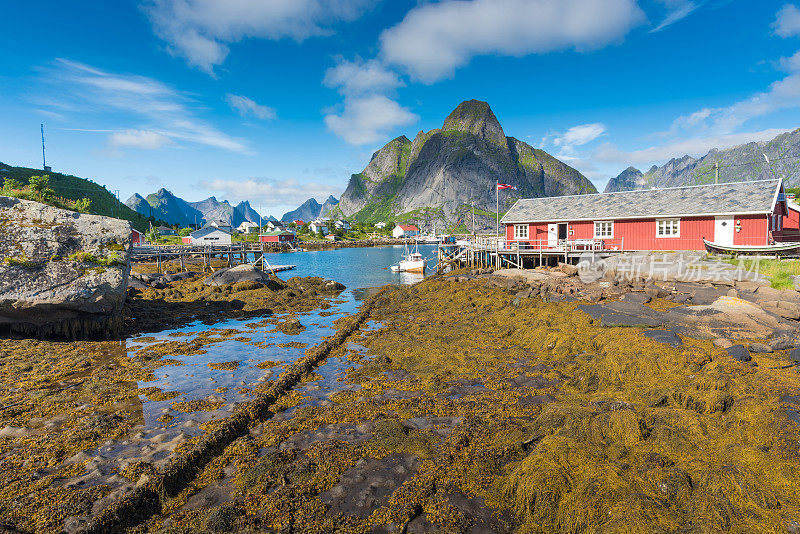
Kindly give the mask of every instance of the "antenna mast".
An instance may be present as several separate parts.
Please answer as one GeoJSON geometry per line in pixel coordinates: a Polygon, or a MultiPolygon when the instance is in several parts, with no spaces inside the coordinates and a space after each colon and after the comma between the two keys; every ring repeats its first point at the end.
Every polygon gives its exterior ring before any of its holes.
{"type": "Polygon", "coordinates": [[[41,132],[42,145],[43,165],[43,170],[47,171],[46,161],[45,156],[45,143],[44,136],[43,123],[40,124],[41,132]]]}

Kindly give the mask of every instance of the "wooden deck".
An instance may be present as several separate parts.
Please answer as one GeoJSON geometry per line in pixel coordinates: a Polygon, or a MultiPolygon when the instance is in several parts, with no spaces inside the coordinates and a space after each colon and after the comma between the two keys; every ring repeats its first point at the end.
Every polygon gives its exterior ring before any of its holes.
{"type": "Polygon", "coordinates": [[[131,258],[131,263],[156,263],[158,272],[162,271],[162,265],[167,262],[179,262],[181,272],[187,269],[187,263],[194,260],[201,259],[203,271],[215,271],[212,260],[217,259],[224,260],[226,267],[247,263],[261,266],[264,271],[279,272],[294,269],[296,265],[270,265],[265,256],[268,251],[293,250],[285,244],[277,243],[236,243],[229,245],[206,246],[188,245],[176,245],[133,247],[131,258]],[[248,261],[248,256],[253,257],[252,261],[248,261]]]}
{"type": "Polygon", "coordinates": [[[440,244],[438,248],[438,271],[443,270],[446,266],[461,267],[525,268],[551,264],[560,262],[573,263],[586,258],[597,259],[624,252],[624,239],[595,239],[563,240],[556,242],[549,240],[529,240],[511,241],[493,236],[467,236],[454,243],[440,244]]]}

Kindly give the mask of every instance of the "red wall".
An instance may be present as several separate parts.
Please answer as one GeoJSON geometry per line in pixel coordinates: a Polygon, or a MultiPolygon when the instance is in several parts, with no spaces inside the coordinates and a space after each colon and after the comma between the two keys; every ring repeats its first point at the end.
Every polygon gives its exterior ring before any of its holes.
{"type": "MultiPolygon", "coordinates": [[[[614,224],[614,237],[607,242],[619,245],[624,237],[623,250],[701,250],[705,248],[702,238],[714,240],[715,217],[680,218],[680,237],[656,238],[656,219],[617,220],[614,224]]],[[[734,233],[734,245],[763,245],[767,243],[769,230],[768,219],[764,214],[755,216],[734,217],[735,224],[740,227],[740,231],[734,233]]],[[[594,235],[594,221],[578,221],[569,224],[568,239],[592,239],[594,235]]],[[[529,242],[533,245],[547,244],[547,223],[535,223],[529,225],[529,238],[518,242],[529,242]]],[[[506,236],[509,241],[514,241],[514,225],[510,224],[506,228],[506,236]]]]}
{"type": "Polygon", "coordinates": [[[761,215],[759,216],[747,216],[735,217],[735,221],[741,225],[741,230],[734,233],[734,245],[764,245],[768,244],[769,228],[769,220],[767,216],[761,215]]]}
{"type": "Polygon", "coordinates": [[[270,235],[272,236],[259,236],[260,242],[291,242],[295,240],[294,236],[285,235],[287,236],[270,235]]]}
{"type": "Polygon", "coordinates": [[[792,209],[787,206],[787,215],[783,217],[783,229],[800,229],[800,213],[792,209]]]}

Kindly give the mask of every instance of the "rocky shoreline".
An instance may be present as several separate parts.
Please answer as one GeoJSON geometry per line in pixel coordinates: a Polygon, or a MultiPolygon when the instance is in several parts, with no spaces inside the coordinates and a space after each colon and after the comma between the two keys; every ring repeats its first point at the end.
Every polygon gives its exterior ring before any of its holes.
{"type": "Polygon", "coordinates": [[[129,222],[107,217],[80,214],[30,201],[0,195],[0,335],[13,335],[73,339],[114,337],[120,333],[122,325],[121,313],[124,303],[130,265],[131,230],[129,222]]]}
{"type": "Polygon", "coordinates": [[[338,248],[359,248],[380,246],[403,245],[403,239],[385,238],[383,239],[353,240],[321,241],[304,241],[300,242],[299,246],[307,250],[326,250],[338,248]]]}
{"type": "MultiPolygon", "coordinates": [[[[305,358],[282,369],[279,380],[263,384],[231,416],[203,423],[203,433],[171,447],[169,456],[126,464],[127,491],[115,494],[105,486],[67,486],[58,480],[77,480],[97,458],[74,461],[75,455],[109,438],[125,439],[143,417],[136,410],[137,384],[182,353],[189,361],[242,331],[213,329],[189,341],[166,341],[125,354],[104,343],[82,345],[2,340],[0,366],[4,409],[0,414],[0,472],[12,482],[0,492],[0,518],[4,527],[27,531],[69,530],[114,531],[136,524],[135,532],[254,531],[427,532],[675,531],[702,524],[710,531],[796,531],[800,526],[800,384],[799,292],[772,289],[766,281],[721,279],[701,283],[608,276],[586,281],[574,266],[563,265],[553,269],[485,271],[465,270],[382,291],[356,316],[338,319],[335,339],[307,349],[305,358]],[[35,356],[39,352],[64,354],[50,383],[35,356]],[[94,391],[103,392],[94,406],[77,410],[94,391]],[[39,402],[32,391],[46,391],[39,402]]],[[[325,309],[340,288],[322,279],[277,280],[257,272],[218,274],[135,274],[126,309],[129,332],[145,330],[167,315],[171,325],[265,316],[282,332],[304,327],[289,316],[279,324],[264,311],[325,309]]],[[[148,398],[171,398],[169,391],[147,390],[148,398]]],[[[235,375],[237,367],[222,363],[212,368],[235,375]]]]}

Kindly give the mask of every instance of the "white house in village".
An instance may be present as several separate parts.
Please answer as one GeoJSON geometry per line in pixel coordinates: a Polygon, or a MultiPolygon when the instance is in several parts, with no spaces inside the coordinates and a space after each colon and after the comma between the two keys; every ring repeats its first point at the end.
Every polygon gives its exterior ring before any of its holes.
{"type": "Polygon", "coordinates": [[[265,224],[266,228],[270,231],[285,231],[286,229],[283,224],[279,222],[270,220],[265,224]]]}
{"type": "Polygon", "coordinates": [[[192,233],[189,236],[189,244],[196,245],[230,245],[232,242],[232,233],[230,232],[214,226],[206,226],[192,233]]]}
{"type": "Polygon", "coordinates": [[[386,227],[388,223],[384,222],[377,222],[379,223],[375,223],[374,226],[375,228],[382,229],[386,227]]]}
{"type": "Polygon", "coordinates": [[[351,228],[351,226],[349,222],[345,220],[338,220],[334,222],[334,224],[335,228],[340,229],[345,231],[349,231],[351,228]]]}
{"type": "Polygon", "coordinates": [[[230,223],[220,220],[211,220],[207,221],[203,228],[209,227],[213,227],[218,228],[229,233],[233,231],[230,223]]]}
{"type": "Polygon", "coordinates": [[[244,221],[237,227],[237,231],[242,234],[250,234],[259,232],[259,226],[257,223],[250,221],[244,221]]]}
{"type": "Polygon", "coordinates": [[[418,236],[420,232],[418,227],[414,225],[396,225],[392,232],[393,237],[398,238],[404,238],[418,236]]]}
{"type": "Polygon", "coordinates": [[[328,224],[327,226],[327,221],[323,221],[318,219],[311,222],[308,227],[312,233],[318,233],[321,231],[323,235],[328,235],[329,231],[328,224]]]}

